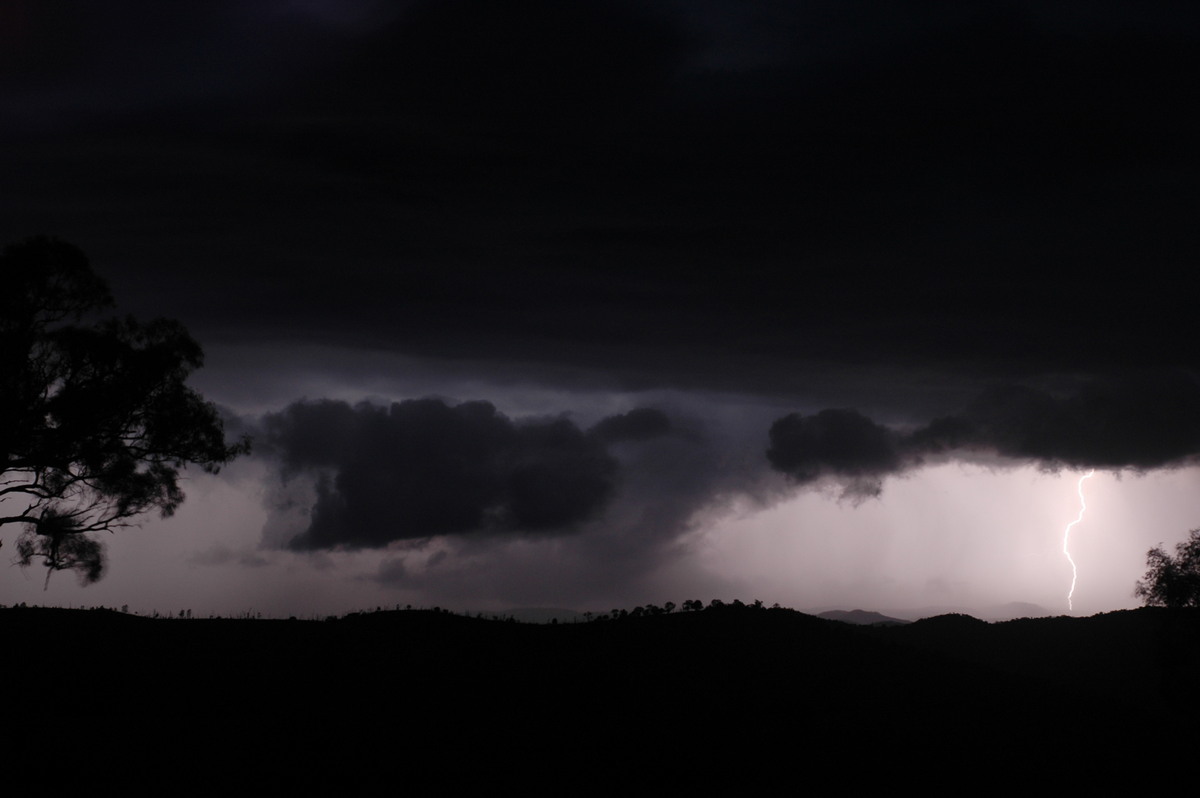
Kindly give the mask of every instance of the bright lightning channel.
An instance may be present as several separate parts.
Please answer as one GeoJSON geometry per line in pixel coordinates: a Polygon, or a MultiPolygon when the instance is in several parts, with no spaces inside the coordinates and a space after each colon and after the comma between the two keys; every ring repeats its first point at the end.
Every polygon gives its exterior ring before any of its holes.
{"type": "Polygon", "coordinates": [[[1095,472],[1093,468],[1086,474],[1081,476],[1077,484],[1077,491],[1080,502],[1080,508],[1076,519],[1067,525],[1064,531],[1063,552],[1072,566],[1072,578],[1070,590],[1067,595],[1068,607],[1069,611],[1073,611],[1072,597],[1076,586],[1077,576],[1077,567],[1069,551],[1069,537],[1072,527],[1081,522],[1086,508],[1086,504],[1083,491],[1083,482],[1093,476],[1095,472]]]}

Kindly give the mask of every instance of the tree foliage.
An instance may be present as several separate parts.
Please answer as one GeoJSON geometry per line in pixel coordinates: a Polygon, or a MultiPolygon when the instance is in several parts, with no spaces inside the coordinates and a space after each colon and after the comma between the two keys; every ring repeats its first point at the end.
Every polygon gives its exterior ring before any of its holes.
{"type": "Polygon", "coordinates": [[[1143,579],[1136,583],[1134,594],[1148,606],[1177,607],[1200,607],[1200,529],[1192,529],[1186,541],[1177,544],[1175,557],[1170,555],[1160,547],[1152,548],[1147,555],[1147,571],[1143,579]]]}
{"type": "Polygon", "coordinates": [[[90,534],[130,525],[137,517],[154,509],[169,517],[185,498],[179,486],[180,470],[192,463],[211,473],[248,449],[248,441],[227,445],[218,410],[184,382],[203,361],[202,350],[180,323],[165,318],[142,322],[130,317],[102,317],[114,304],[105,281],[94,274],[81,250],[54,238],[38,237],[8,246],[0,257],[0,444],[5,457],[0,483],[0,525],[17,524],[24,528],[16,544],[19,564],[28,565],[39,556],[49,571],[72,569],[84,584],[98,580],[104,571],[103,546],[90,534]]]}

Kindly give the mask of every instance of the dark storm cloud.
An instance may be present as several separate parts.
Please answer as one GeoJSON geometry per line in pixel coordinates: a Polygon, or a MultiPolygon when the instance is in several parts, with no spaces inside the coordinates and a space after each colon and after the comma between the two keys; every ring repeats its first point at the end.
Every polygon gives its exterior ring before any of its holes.
{"type": "Polygon", "coordinates": [[[1193,373],[1171,371],[1099,379],[1088,382],[1072,393],[1061,395],[1022,386],[999,388],[985,394],[962,415],[939,419],[910,437],[909,444],[918,451],[986,450],[1007,458],[1036,462],[1046,468],[1102,468],[1144,470],[1189,464],[1200,458],[1200,382],[1193,373]]]}
{"type": "Polygon", "coordinates": [[[152,126],[166,133],[163,123],[178,118],[182,109],[278,88],[280,81],[298,70],[297,63],[334,41],[301,15],[289,12],[287,2],[246,4],[230,0],[173,3],[169,7],[151,0],[123,0],[107,4],[79,3],[68,0],[15,1],[4,4],[2,33],[4,45],[0,50],[0,95],[11,101],[0,112],[10,124],[29,125],[44,133],[47,123],[78,124],[95,114],[126,116],[120,123],[132,132],[152,126]]]}
{"type": "Polygon", "coordinates": [[[6,176],[0,227],[6,241],[44,230],[84,246],[130,309],[178,316],[203,339],[311,341],[541,367],[550,381],[568,364],[612,385],[795,392],[794,362],[938,365],[995,373],[1097,372],[1135,362],[1195,364],[1181,276],[1200,250],[1197,139],[1200,135],[1200,37],[1196,11],[1178,3],[964,3],[586,2],[194,3],[66,4],[47,1],[22,5],[0,81],[0,153],[6,176]],[[1098,277],[1133,268],[1137,279],[1098,277]]]}
{"type": "Polygon", "coordinates": [[[639,408],[628,412],[608,417],[598,422],[588,432],[606,443],[613,443],[623,441],[644,441],[669,433],[672,428],[670,418],[663,411],[653,408],[639,408]]]}
{"type": "Polygon", "coordinates": [[[667,76],[666,70],[681,44],[676,33],[635,2],[585,0],[569,3],[541,0],[498,2],[494,0],[440,0],[411,4],[398,22],[361,41],[321,88],[330,92],[319,99],[335,106],[370,99],[382,103],[390,114],[400,111],[432,119],[488,124],[494,134],[515,125],[523,136],[539,132],[552,140],[564,125],[603,125],[607,117],[629,111],[621,105],[644,95],[667,76]]]}
{"type": "Polygon", "coordinates": [[[794,412],[775,421],[770,430],[767,458],[773,467],[801,485],[827,478],[842,483],[850,496],[878,495],[884,478],[929,462],[950,459],[1000,458],[1015,463],[1034,463],[1046,470],[1093,468],[1142,471],[1194,464],[1200,457],[1200,380],[1191,372],[1157,371],[1094,379],[1067,393],[1017,385],[998,387],[984,393],[962,413],[940,417],[914,430],[903,432],[890,429],[851,409],[828,409],[807,417],[794,412]]]}
{"type": "Polygon", "coordinates": [[[832,478],[843,483],[847,494],[856,497],[879,495],[882,477],[899,470],[904,462],[900,449],[900,436],[852,409],[826,409],[810,416],[793,413],[778,419],[769,430],[770,446],[767,457],[773,468],[786,474],[799,484],[811,483],[824,478],[832,478]]]}
{"type": "Polygon", "coordinates": [[[296,549],[381,547],[392,541],[502,530],[527,534],[561,533],[599,513],[612,493],[617,464],[598,441],[564,418],[513,422],[486,401],[452,405],[433,399],[397,402],[388,407],[329,401],[295,404],[264,419],[265,442],[281,462],[285,474],[312,472],[318,475],[310,526],[289,545],[296,549]]]}
{"type": "Polygon", "coordinates": [[[514,422],[483,401],[450,405],[436,398],[398,402],[388,407],[332,401],[297,403],[263,420],[265,451],[279,459],[285,478],[306,472],[316,474],[316,499],[307,529],[288,544],[294,549],[363,548],[382,547],[393,541],[477,533],[562,534],[601,512],[613,493],[617,464],[597,437],[588,435],[566,418],[514,422]]]}
{"type": "Polygon", "coordinates": [[[400,402],[387,406],[326,401],[300,401],[260,420],[254,453],[274,471],[266,496],[268,521],[262,533],[265,548],[288,548],[313,556],[330,549],[388,549],[376,579],[393,588],[452,593],[462,599],[536,602],[551,594],[563,601],[591,601],[617,590],[635,592],[660,569],[674,562],[691,534],[711,520],[768,504],[783,494],[784,482],[762,459],[758,442],[769,417],[762,408],[710,408],[686,398],[664,409],[643,407],[603,416],[587,427],[561,417],[508,418],[484,400],[455,404],[437,398],[400,402]]]}
{"type": "MultiPolygon", "coordinates": [[[[759,440],[768,420],[760,408],[706,412],[702,421],[683,406],[668,410],[635,410],[603,419],[589,430],[590,437],[613,434],[611,452],[620,462],[615,491],[601,517],[572,534],[535,546],[506,535],[456,535],[437,540],[431,556],[428,548],[393,551],[381,565],[377,579],[388,586],[453,594],[460,600],[487,600],[500,597],[517,605],[547,601],[547,595],[566,603],[606,602],[613,595],[640,595],[661,590],[652,585],[662,569],[670,570],[690,541],[690,533],[708,529],[711,523],[768,504],[783,495],[784,483],[762,460],[759,440]]],[[[714,591],[722,578],[711,575],[714,591]]]]}

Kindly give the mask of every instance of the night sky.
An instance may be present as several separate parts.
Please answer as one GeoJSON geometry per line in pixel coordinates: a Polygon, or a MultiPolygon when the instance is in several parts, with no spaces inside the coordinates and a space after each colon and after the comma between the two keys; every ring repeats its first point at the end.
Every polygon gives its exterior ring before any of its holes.
{"type": "Polygon", "coordinates": [[[79,245],[110,284],[122,312],[181,319],[208,353],[191,383],[222,409],[230,435],[253,434],[255,451],[214,477],[188,472],[188,500],[175,517],[108,535],[109,575],[84,589],[68,574],[3,569],[0,603],[128,604],[131,610],[312,616],[394,604],[486,611],[531,606],[600,610],[693,598],[777,602],[800,609],[961,610],[982,614],[1011,601],[1065,614],[1071,577],[1062,532],[1079,511],[1076,481],[1091,468],[1085,518],[1070,534],[1079,576],[1073,611],[1082,615],[1130,606],[1151,545],[1173,545],[1200,523],[1200,384],[1194,271],[1200,249],[1200,12],[1192,2],[942,2],[723,0],[319,0],[86,2],[0,0],[0,244],[48,233],[79,245]]]}

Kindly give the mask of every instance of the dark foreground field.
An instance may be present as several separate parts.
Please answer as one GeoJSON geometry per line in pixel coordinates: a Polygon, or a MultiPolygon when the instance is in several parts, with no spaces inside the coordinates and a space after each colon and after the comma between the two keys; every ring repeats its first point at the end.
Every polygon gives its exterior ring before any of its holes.
{"type": "Polygon", "coordinates": [[[768,772],[841,772],[848,781],[903,779],[897,767],[998,769],[1104,767],[1112,757],[1196,743],[1200,691],[1200,616],[1193,612],[1144,609],[1084,618],[1031,619],[989,624],[964,616],[943,616],[893,628],[852,626],[787,610],[728,608],[577,624],[529,625],[422,611],[378,612],[325,621],[149,619],[102,610],[2,609],[0,627],[9,646],[2,667],[10,717],[52,719],[70,735],[115,736],[121,746],[213,746],[227,753],[218,761],[274,761],[291,777],[307,772],[439,770],[446,781],[486,779],[498,762],[510,768],[533,764],[537,773],[578,773],[581,766],[603,778],[679,778],[702,784],[708,773],[759,780],[768,772]]]}

